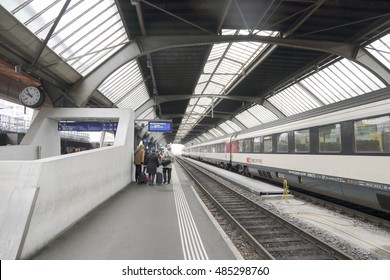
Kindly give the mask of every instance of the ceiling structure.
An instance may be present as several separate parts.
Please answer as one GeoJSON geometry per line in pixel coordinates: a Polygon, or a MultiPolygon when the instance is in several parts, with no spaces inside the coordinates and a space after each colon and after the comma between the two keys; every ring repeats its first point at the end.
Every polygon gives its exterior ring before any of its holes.
{"type": "Polygon", "coordinates": [[[49,97],[50,105],[56,107],[114,107],[135,109],[140,127],[148,119],[168,119],[173,121],[173,133],[152,136],[166,143],[185,143],[207,140],[206,133],[216,137],[265,122],[271,121],[389,86],[390,82],[389,59],[390,2],[386,0],[169,0],[99,0],[90,8],[90,1],[48,1],[53,5],[38,9],[39,1],[1,1],[0,18],[0,65],[10,73],[1,75],[1,97],[12,100],[16,96],[22,84],[29,84],[9,69],[19,64],[31,76],[32,82],[39,78],[49,97]],[[314,86],[308,79],[320,79],[330,75],[339,76],[351,67],[360,67],[367,88],[355,93],[353,89],[338,96],[318,93],[325,84],[314,86]],[[51,11],[52,17],[43,24],[33,27],[34,20],[41,19],[46,12],[56,7],[56,12],[51,11]],[[379,59],[369,51],[381,48],[385,55],[379,59]],[[72,23],[78,27],[66,33],[72,23]],[[374,45],[380,39],[381,47],[374,45]],[[70,52],[79,45],[79,50],[70,52]],[[252,123],[253,117],[259,121],[252,123]]]}

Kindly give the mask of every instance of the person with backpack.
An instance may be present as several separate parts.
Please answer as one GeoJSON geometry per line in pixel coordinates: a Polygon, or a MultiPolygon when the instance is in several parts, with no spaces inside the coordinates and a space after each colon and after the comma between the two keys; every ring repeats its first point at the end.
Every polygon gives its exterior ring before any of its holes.
{"type": "Polygon", "coordinates": [[[163,180],[164,185],[166,183],[170,184],[171,180],[171,176],[173,164],[175,161],[175,156],[171,150],[171,146],[168,146],[166,151],[165,151],[161,160],[163,167],[163,174],[164,182],[163,180]]]}

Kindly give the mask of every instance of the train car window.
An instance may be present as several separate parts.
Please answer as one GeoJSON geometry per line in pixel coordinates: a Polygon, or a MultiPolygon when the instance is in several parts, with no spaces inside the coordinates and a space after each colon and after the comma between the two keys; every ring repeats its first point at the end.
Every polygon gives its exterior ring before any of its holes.
{"type": "Polygon", "coordinates": [[[260,151],[261,147],[261,137],[256,137],[254,138],[253,139],[253,152],[256,153],[260,153],[261,149],[260,151]]]}
{"type": "Polygon", "coordinates": [[[304,130],[294,131],[294,142],[295,152],[301,153],[310,152],[310,130],[308,129],[302,129],[304,130]]]}
{"type": "Polygon", "coordinates": [[[250,139],[245,139],[244,142],[244,151],[245,153],[249,153],[252,152],[252,138],[248,138],[250,139]]]}
{"type": "Polygon", "coordinates": [[[319,141],[319,152],[327,153],[326,152],[332,153],[336,153],[341,152],[341,128],[340,124],[334,124],[332,125],[325,126],[323,127],[319,127],[318,131],[319,141]]]}
{"type": "Polygon", "coordinates": [[[250,138],[246,139],[243,139],[238,141],[238,152],[241,153],[250,153],[252,150],[252,139],[250,138]]]}
{"type": "Polygon", "coordinates": [[[264,136],[263,140],[264,144],[264,153],[272,153],[272,137],[271,135],[269,136],[264,136]]]}
{"type": "Polygon", "coordinates": [[[220,150],[220,151],[218,152],[223,153],[225,152],[225,143],[221,143],[219,144],[220,150]]]}
{"type": "Polygon", "coordinates": [[[238,151],[239,153],[243,153],[244,151],[244,141],[242,140],[238,140],[238,151]]]}
{"type": "Polygon", "coordinates": [[[378,153],[390,151],[390,116],[384,116],[373,118],[360,120],[354,122],[354,128],[355,152],[374,152],[378,153]]]}
{"type": "Polygon", "coordinates": [[[284,152],[288,152],[288,133],[286,132],[277,135],[277,152],[280,153],[284,152]]]}

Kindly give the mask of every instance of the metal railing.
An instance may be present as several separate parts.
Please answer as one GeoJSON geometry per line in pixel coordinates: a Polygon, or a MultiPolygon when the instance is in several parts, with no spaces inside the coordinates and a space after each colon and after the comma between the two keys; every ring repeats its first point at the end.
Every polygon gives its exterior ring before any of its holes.
{"type": "Polygon", "coordinates": [[[17,118],[5,115],[0,115],[0,132],[10,132],[25,133],[28,129],[30,126],[30,121],[26,120],[22,118],[17,118]]]}

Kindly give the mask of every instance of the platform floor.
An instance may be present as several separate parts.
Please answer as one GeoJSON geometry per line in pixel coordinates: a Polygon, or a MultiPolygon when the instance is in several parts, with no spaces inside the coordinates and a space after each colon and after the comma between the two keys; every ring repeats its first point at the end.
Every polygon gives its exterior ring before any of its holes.
{"type": "Polygon", "coordinates": [[[206,169],[218,174],[223,177],[228,178],[230,181],[235,182],[248,190],[264,198],[270,196],[283,195],[283,188],[255,179],[237,174],[232,172],[212,165],[207,163],[198,161],[188,158],[185,159],[196,164],[206,169]]]}
{"type": "Polygon", "coordinates": [[[152,186],[132,183],[92,212],[34,256],[32,259],[57,260],[119,260],[123,259],[132,260],[200,260],[209,259],[214,260],[243,259],[231,243],[230,239],[226,236],[202,204],[179,166],[175,165],[172,171],[172,181],[170,185],[152,186]]]}

